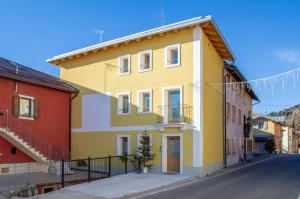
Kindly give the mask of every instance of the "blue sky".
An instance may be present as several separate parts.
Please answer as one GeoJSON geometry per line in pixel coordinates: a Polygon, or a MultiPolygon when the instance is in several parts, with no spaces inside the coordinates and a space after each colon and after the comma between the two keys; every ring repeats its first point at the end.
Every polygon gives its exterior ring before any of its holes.
{"type": "MultiPolygon", "coordinates": [[[[283,72],[300,67],[300,1],[292,0],[263,1],[259,0],[255,1],[205,0],[207,1],[193,0],[176,1],[170,0],[134,0],[126,1],[67,0],[53,0],[49,1],[31,0],[22,1],[10,0],[0,0],[0,56],[4,57],[53,75],[59,76],[59,69],[45,62],[47,58],[66,52],[97,43],[99,38],[92,28],[105,30],[103,40],[108,40],[156,27],[160,25],[160,5],[164,7],[166,19],[166,24],[198,16],[212,15],[220,28],[237,59],[237,64],[248,79],[255,79],[283,72]]],[[[300,80],[295,88],[291,85],[285,89],[278,88],[274,94],[269,90],[262,90],[256,91],[261,100],[261,104],[253,106],[256,112],[269,112],[300,103],[300,80]]]]}

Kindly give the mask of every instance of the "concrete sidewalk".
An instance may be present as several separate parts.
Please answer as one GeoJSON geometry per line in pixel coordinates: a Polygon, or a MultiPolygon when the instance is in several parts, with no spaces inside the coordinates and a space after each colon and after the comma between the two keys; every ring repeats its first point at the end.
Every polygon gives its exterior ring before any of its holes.
{"type": "Polygon", "coordinates": [[[124,175],[115,176],[111,178],[107,178],[100,180],[94,181],[90,183],[86,183],[70,186],[60,190],[46,194],[40,195],[32,198],[47,199],[65,199],[70,198],[74,199],[85,198],[99,199],[108,198],[121,198],[136,197],[138,198],[144,195],[151,194],[165,190],[174,188],[216,177],[222,175],[230,173],[240,169],[267,161],[273,158],[273,156],[261,156],[255,158],[249,162],[244,162],[231,167],[225,168],[218,171],[207,177],[202,178],[183,175],[159,174],[158,173],[142,174],[131,173],[124,175]]]}
{"type": "Polygon", "coordinates": [[[90,183],[86,183],[78,185],[67,187],[65,189],[73,191],[77,191],[82,193],[86,193],[105,198],[118,198],[124,196],[146,191],[150,189],[153,189],[165,186],[170,185],[179,181],[188,180],[191,176],[180,175],[160,174],[155,173],[145,174],[141,174],[131,173],[126,175],[121,175],[96,181],[90,183]]]}
{"type": "Polygon", "coordinates": [[[38,199],[64,199],[70,198],[74,199],[85,198],[99,199],[108,198],[116,198],[125,197],[129,195],[134,195],[138,193],[142,193],[150,190],[157,189],[170,186],[178,183],[182,183],[186,181],[193,180],[195,177],[184,175],[180,175],[162,174],[154,173],[144,174],[130,173],[126,175],[121,175],[110,178],[106,178],[101,180],[94,181],[89,183],[86,183],[70,186],[63,189],[46,194],[41,195],[32,197],[38,199]]]}

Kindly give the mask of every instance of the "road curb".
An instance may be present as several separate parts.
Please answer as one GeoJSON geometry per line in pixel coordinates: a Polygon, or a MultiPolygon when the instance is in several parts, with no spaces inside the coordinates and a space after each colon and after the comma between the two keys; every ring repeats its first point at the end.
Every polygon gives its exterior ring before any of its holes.
{"type": "Polygon", "coordinates": [[[277,157],[271,156],[273,157],[268,157],[260,160],[254,161],[256,162],[251,162],[242,166],[235,168],[231,168],[229,167],[224,169],[226,170],[222,171],[224,172],[213,174],[206,177],[212,178],[217,177],[231,173],[239,170],[242,169],[256,165],[273,159],[277,157]]]}
{"type": "Polygon", "coordinates": [[[187,185],[191,185],[195,183],[201,182],[206,180],[214,178],[235,172],[242,169],[256,165],[273,159],[277,157],[275,156],[271,157],[268,157],[264,159],[255,161],[256,162],[251,162],[242,166],[235,168],[225,168],[223,172],[204,177],[193,177],[183,180],[172,183],[168,185],[164,185],[166,186],[158,189],[160,190],[155,189],[149,190],[143,192],[132,194],[125,195],[122,197],[120,198],[124,198],[124,197],[132,199],[138,199],[144,197],[150,196],[158,193],[171,190],[182,187],[187,185]]]}

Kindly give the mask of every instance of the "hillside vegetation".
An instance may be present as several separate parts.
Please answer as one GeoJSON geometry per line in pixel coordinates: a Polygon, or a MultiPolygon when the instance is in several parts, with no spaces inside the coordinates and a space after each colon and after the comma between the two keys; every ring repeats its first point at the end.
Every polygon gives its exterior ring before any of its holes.
{"type": "Polygon", "coordinates": [[[295,130],[300,131],[300,104],[298,104],[292,107],[281,110],[277,112],[272,112],[267,116],[276,117],[283,116],[285,117],[285,121],[286,125],[290,126],[291,127],[295,128],[295,130]]]}

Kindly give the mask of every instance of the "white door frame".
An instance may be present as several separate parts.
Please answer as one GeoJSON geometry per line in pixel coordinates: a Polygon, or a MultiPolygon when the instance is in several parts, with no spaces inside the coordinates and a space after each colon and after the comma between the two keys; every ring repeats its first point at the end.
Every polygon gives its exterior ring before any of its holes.
{"type": "Polygon", "coordinates": [[[168,172],[167,169],[167,137],[176,136],[180,137],[180,174],[183,174],[183,137],[181,133],[177,133],[179,134],[163,134],[162,137],[162,172],[164,173],[168,172]]]}
{"type": "Polygon", "coordinates": [[[130,135],[117,135],[117,146],[116,155],[119,156],[123,155],[122,153],[121,138],[127,137],[128,141],[127,139],[128,154],[129,155],[131,154],[130,143],[130,135]]]}

